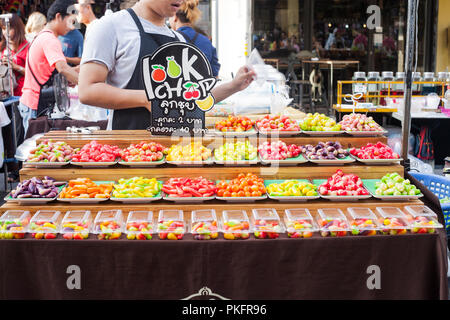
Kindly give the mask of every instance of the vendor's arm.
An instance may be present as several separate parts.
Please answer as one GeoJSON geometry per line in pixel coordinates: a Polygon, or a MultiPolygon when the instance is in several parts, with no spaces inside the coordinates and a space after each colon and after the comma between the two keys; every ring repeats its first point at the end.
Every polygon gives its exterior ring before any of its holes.
{"type": "Polygon", "coordinates": [[[80,70],[80,78],[78,90],[79,98],[81,103],[111,109],[124,109],[145,106],[150,112],[151,108],[151,105],[147,98],[146,94],[144,90],[139,90],[121,89],[105,83],[108,74],[108,70],[106,66],[95,62],[87,62],[89,63],[82,64],[80,70]]]}
{"type": "Polygon", "coordinates": [[[71,83],[76,84],[78,83],[78,74],[75,69],[69,66],[66,61],[64,61],[60,60],[55,63],[55,66],[58,72],[59,73],[65,76],[67,80],[71,83]]]}
{"type": "Polygon", "coordinates": [[[66,57],[67,64],[68,63],[74,65],[75,65],[75,66],[80,64],[81,60],[81,58],[79,57],[66,57]]]}
{"type": "Polygon", "coordinates": [[[212,89],[211,91],[214,97],[216,103],[220,102],[233,94],[243,90],[247,88],[253,80],[255,76],[255,73],[246,67],[241,67],[237,73],[235,78],[231,82],[220,85],[212,89]]]}

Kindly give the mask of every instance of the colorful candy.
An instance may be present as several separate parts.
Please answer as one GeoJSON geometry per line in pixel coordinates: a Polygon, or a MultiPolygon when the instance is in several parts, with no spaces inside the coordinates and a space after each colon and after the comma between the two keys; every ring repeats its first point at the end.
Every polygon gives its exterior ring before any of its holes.
{"type": "Polygon", "coordinates": [[[182,240],[185,232],[185,225],[183,217],[183,210],[160,210],[158,220],[158,230],[157,228],[158,235],[161,240],[182,240]]]}
{"type": "Polygon", "coordinates": [[[31,234],[32,238],[39,239],[55,239],[57,236],[59,225],[58,219],[60,215],[60,211],[43,210],[39,210],[31,220],[29,226],[29,231],[31,234]]]}
{"type": "Polygon", "coordinates": [[[106,210],[104,211],[100,211],[97,215],[94,222],[94,232],[97,236],[99,240],[111,240],[118,239],[122,236],[123,222],[123,216],[121,210],[106,210]]]}
{"type": "Polygon", "coordinates": [[[152,198],[157,196],[161,191],[162,183],[153,178],[134,177],[129,179],[119,179],[118,184],[114,184],[114,190],[112,194],[113,198],[152,198]]]}
{"type": "Polygon", "coordinates": [[[214,150],[214,156],[216,160],[223,161],[251,160],[256,159],[257,155],[257,148],[251,144],[249,140],[244,141],[246,142],[238,141],[234,143],[229,142],[214,150]]]}
{"type": "Polygon", "coordinates": [[[252,173],[246,173],[248,174],[240,173],[238,177],[230,181],[221,181],[216,185],[217,189],[217,195],[220,197],[259,197],[266,194],[266,189],[264,185],[264,180],[252,173]]]}
{"type": "Polygon", "coordinates": [[[90,218],[91,214],[89,210],[76,210],[67,212],[63,219],[62,223],[62,228],[60,231],[64,239],[71,240],[71,239],[78,240],[87,239],[89,236],[91,222],[90,218]]]}
{"type": "Polygon", "coordinates": [[[113,188],[113,183],[103,184],[98,184],[94,183],[91,179],[87,178],[79,178],[74,180],[70,180],[67,186],[63,188],[58,198],[110,198],[110,194],[113,188]]]}
{"type": "Polygon", "coordinates": [[[378,195],[387,196],[392,196],[409,195],[411,196],[420,195],[420,190],[410,183],[409,179],[405,179],[397,173],[390,173],[382,177],[380,181],[376,182],[376,189],[375,193],[378,195]]]}
{"type": "Polygon", "coordinates": [[[4,213],[0,219],[0,239],[22,239],[25,237],[26,229],[30,221],[30,215],[29,211],[13,210],[9,210],[4,213]]]}
{"type": "Polygon", "coordinates": [[[251,129],[254,123],[254,121],[249,118],[245,116],[237,116],[229,115],[227,119],[215,122],[215,129],[222,132],[242,132],[247,131],[251,129]]]}
{"type": "Polygon", "coordinates": [[[211,157],[212,153],[211,149],[205,147],[199,142],[192,142],[191,144],[183,146],[184,145],[172,145],[167,152],[168,153],[167,157],[167,161],[205,161],[211,157]]]}
{"type": "Polygon", "coordinates": [[[45,140],[35,148],[31,150],[29,155],[27,159],[28,162],[69,162],[72,158],[73,154],[79,151],[79,148],[74,149],[65,142],[59,141],[56,142],[52,140],[45,140]]]}
{"type": "Polygon", "coordinates": [[[400,218],[395,217],[392,217],[388,218],[380,218],[379,221],[382,226],[381,233],[384,235],[397,235],[406,234],[407,230],[407,224],[400,218]]]}
{"type": "Polygon", "coordinates": [[[376,230],[377,226],[373,220],[369,219],[362,218],[360,219],[356,219],[352,220],[350,224],[351,232],[352,235],[366,235],[368,236],[372,235],[376,235],[376,230]]]}
{"type": "Polygon", "coordinates": [[[281,183],[273,183],[269,184],[266,188],[267,192],[270,196],[285,196],[289,197],[296,196],[318,196],[317,190],[317,186],[308,182],[301,181],[295,180],[286,180],[281,183]]]}
{"type": "Polygon", "coordinates": [[[286,227],[288,232],[288,237],[293,238],[308,238],[312,237],[313,233],[311,230],[313,227],[312,221],[311,220],[301,219],[297,219],[299,220],[290,221],[286,223],[286,227]]]}
{"type": "Polygon", "coordinates": [[[169,149],[158,143],[154,142],[141,142],[137,144],[132,144],[128,147],[120,151],[120,156],[124,161],[129,162],[146,162],[159,161],[163,159],[165,152],[166,154],[169,149]]]}
{"type": "Polygon", "coordinates": [[[152,235],[153,223],[151,222],[142,221],[138,222],[131,222],[127,223],[126,227],[127,235],[127,239],[132,240],[150,240],[152,239],[152,235]]]}
{"type": "Polygon", "coordinates": [[[163,183],[162,190],[170,197],[211,197],[215,195],[216,191],[216,187],[214,182],[202,177],[198,177],[193,179],[189,178],[171,178],[163,183]]]}
{"type": "Polygon", "coordinates": [[[121,149],[116,146],[110,146],[112,145],[98,143],[97,141],[93,141],[83,146],[78,152],[74,154],[72,158],[72,162],[113,162],[117,160],[120,156],[121,149]]]}

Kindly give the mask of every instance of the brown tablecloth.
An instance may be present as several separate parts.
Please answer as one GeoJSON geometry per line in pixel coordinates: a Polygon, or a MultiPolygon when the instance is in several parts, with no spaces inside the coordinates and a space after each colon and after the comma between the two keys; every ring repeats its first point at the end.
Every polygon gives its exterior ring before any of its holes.
{"type": "Polygon", "coordinates": [[[45,116],[43,116],[38,118],[30,120],[28,130],[26,134],[25,139],[27,139],[38,133],[43,133],[47,132],[51,130],[64,130],[68,127],[77,126],[75,127],[80,127],[99,126],[101,130],[106,130],[107,124],[107,120],[95,122],[67,119],[54,119],[56,120],[49,119],[45,116]]]}
{"type": "MultiPolygon", "coordinates": [[[[191,234],[182,240],[97,240],[91,235],[92,240],[41,240],[29,239],[0,241],[0,270],[1,278],[0,299],[183,299],[197,293],[205,287],[221,297],[232,299],[447,299],[447,269],[445,233],[441,230],[439,234],[387,236],[322,238],[318,235],[309,239],[288,239],[285,235],[275,240],[262,240],[252,239],[235,241],[219,239],[211,241],[193,240],[191,234]],[[66,272],[71,265],[79,266],[81,289],[68,289],[67,282],[72,283],[72,272],[66,272]],[[372,283],[370,265],[380,267],[380,289],[369,289],[367,283],[372,283]]],[[[202,298],[219,298],[211,295],[202,298]]]]}

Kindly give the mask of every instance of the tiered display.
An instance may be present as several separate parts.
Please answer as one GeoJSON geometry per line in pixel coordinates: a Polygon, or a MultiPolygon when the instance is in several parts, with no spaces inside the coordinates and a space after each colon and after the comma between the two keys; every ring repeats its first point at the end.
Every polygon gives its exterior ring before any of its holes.
{"type": "MultiPolygon", "coordinates": [[[[35,238],[53,239],[60,234],[63,239],[88,240],[90,234],[96,234],[99,239],[159,240],[184,240],[187,234],[197,240],[213,240],[219,238],[230,240],[256,238],[271,241],[281,237],[300,239],[315,237],[368,236],[379,234],[395,235],[409,232],[421,234],[432,233],[441,226],[433,215],[407,208],[422,205],[417,199],[422,196],[419,190],[403,177],[403,168],[396,161],[377,164],[365,163],[361,160],[400,160],[386,144],[387,140],[384,136],[354,136],[342,134],[324,139],[311,133],[301,133],[302,128],[334,133],[353,128],[380,132],[370,119],[356,118],[351,122],[368,120],[361,126],[351,127],[350,118],[340,125],[320,115],[309,115],[302,124],[287,117],[269,115],[255,122],[242,118],[229,118],[215,127],[220,133],[252,131],[254,122],[260,133],[254,138],[231,137],[231,142],[216,134],[198,139],[148,136],[148,132],[102,132],[78,140],[66,133],[49,133],[41,142],[56,148],[64,148],[64,152],[79,149],[72,157],[72,161],[91,163],[110,163],[108,168],[89,166],[75,170],[69,163],[63,167],[38,167],[29,161],[21,171],[21,186],[6,197],[2,212],[9,211],[0,220],[0,238],[13,240],[29,234],[35,238]],[[39,199],[52,195],[37,207],[23,199],[39,199]],[[252,163],[239,162],[227,167],[227,162],[256,160],[252,163]],[[37,210],[47,211],[45,218],[41,213],[35,220],[37,210]],[[123,164],[139,163],[143,166],[122,166],[123,164]],[[341,160],[350,159],[342,170],[341,160]],[[317,160],[329,161],[325,167],[317,160]],[[158,166],[145,166],[145,162],[154,164],[158,166]]],[[[41,145],[40,150],[48,148],[41,145]]]]}

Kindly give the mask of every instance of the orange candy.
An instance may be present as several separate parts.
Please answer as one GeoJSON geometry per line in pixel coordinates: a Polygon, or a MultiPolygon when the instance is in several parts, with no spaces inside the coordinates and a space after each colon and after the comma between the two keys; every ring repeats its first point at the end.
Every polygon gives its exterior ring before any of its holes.
{"type": "Polygon", "coordinates": [[[245,174],[241,172],[238,177],[228,182],[224,181],[221,181],[216,185],[217,189],[217,193],[219,197],[259,197],[265,194],[266,192],[263,179],[259,178],[257,175],[250,173],[245,174]]]}
{"type": "Polygon", "coordinates": [[[60,194],[59,198],[109,198],[113,187],[113,183],[109,184],[102,184],[98,185],[92,181],[88,178],[77,178],[79,179],[69,181],[68,186],[64,187],[60,194]]]}

